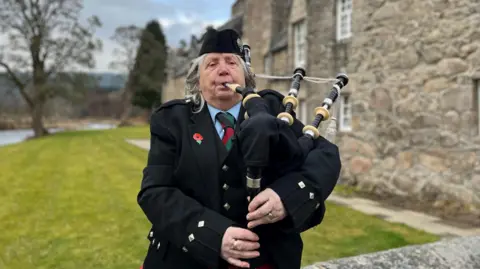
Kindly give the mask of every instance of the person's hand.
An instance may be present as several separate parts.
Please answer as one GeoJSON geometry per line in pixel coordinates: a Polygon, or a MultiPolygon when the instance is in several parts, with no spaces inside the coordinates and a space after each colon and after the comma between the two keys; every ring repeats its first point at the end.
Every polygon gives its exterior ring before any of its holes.
{"type": "Polygon", "coordinates": [[[280,198],[276,192],[269,188],[268,188],[258,194],[250,203],[248,208],[249,212],[247,216],[248,224],[248,228],[250,229],[260,225],[278,222],[286,217],[286,211],[284,206],[280,198]]]}
{"type": "Polygon", "coordinates": [[[258,242],[259,238],[256,234],[246,229],[239,228],[235,227],[229,227],[226,231],[224,235],[222,240],[221,253],[222,258],[232,265],[243,268],[249,268],[249,263],[239,259],[250,259],[258,257],[260,255],[258,251],[255,251],[261,246],[258,242]]]}

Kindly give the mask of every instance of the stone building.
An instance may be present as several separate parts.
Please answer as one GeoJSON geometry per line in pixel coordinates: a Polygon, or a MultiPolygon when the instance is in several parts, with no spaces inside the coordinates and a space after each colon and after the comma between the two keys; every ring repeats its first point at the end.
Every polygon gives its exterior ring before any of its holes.
{"type": "MultiPolygon", "coordinates": [[[[309,77],[334,78],[338,72],[347,72],[351,82],[344,90],[334,109],[338,124],[337,143],[341,150],[343,166],[341,181],[376,194],[405,196],[423,201],[433,206],[454,205],[458,209],[478,210],[480,205],[480,7],[477,0],[433,0],[429,1],[397,0],[237,0],[232,7],[231,20],[221,27],[233,27],[242,33],[242,40],[252,47],[252,65],[256,73],[290,77],[296,66],[304,66],[309,77]]],[[[300,106],[297,110],[299,118],[306,124],[313,118],[313,109],[319,105],[331,87],[331,83],[319,84],[303,81],[300,93],[300,106]]],[[[183,80],[190,60],[195,56],[202,40],[192,37],[188,56],[179,57],[171,75],[168,89],[165,93],[165,99],[183,97],[183,80]]],[[[258,89],[273,88],[285,94],[289,90],[290,80],[258,79],[258,89]]]]}

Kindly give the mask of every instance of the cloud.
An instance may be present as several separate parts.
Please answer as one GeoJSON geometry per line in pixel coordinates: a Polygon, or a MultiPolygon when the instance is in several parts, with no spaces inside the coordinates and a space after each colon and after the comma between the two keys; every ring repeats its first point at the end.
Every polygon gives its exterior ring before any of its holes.
{"type": "Polygon", "coordinates": [[[181,38],[189,39],[192,33],[197,34],[203,31],[203,28],[210,24],[217,26],[222,24],[228,20],[230,16],[230,8],[234,0],[178,0],[174,1],[160,0],[138,0],[134,1],[130,0],[85,0],[82,14],[84,18],[93,15],[97,15],[103,23],[103,27],[97,32],[98,36],[104,39],[110,38],[116,27],[123,25],[134,24],[138,26],[144,26],[149,20],[156,19],[161,23],[165,33],[167,41],[170,46],[176,46],[181,38]]]}
{"type": "Polygon", "coordinates": [[[171,19],[167,18],[160,18],[159,20],[160,24],[165,28],[163,29],[167,29],[174,24],[175,24],[175,21],[171,19]]]}
{"type": "Polygon", "coordinates": [[[198,16],[193,14],[183,13],[178,13],[174,19],[162,17],[158,19],[161,23],[168,40],[169,46],[175,47],[179,45],[180,40],[184,39],[187,43],[190,39],[191,35],[199,36],[203,33],[207,26],[211,25],[217,27],[225,23],[229,18],[221,19],[204,19],[198,16]]]}
{"type": "Polygon", "coordinates": [[[98,15],[104,26],[96,34],[102,39],[104,46],[102,53],[97,54],[97,70],[108,71],[108,64],[114,56],[111,54],[116,45],[109,39],[114,32],[116,27],[123,25],[133,24],[142,27],[150,20],[157,19],[162,26],[168,45],[172,47],[177,47],[183,38],[188,43],[192,35],[199,36],[205,29],[208,25],[219,26],[226,22],[230,16],[230,8],[235,0],[178,0],[174,1],[164,0],[138,0],[134,1],[130,0],[85,0],[84,16],[91,15],[98,15]]]}

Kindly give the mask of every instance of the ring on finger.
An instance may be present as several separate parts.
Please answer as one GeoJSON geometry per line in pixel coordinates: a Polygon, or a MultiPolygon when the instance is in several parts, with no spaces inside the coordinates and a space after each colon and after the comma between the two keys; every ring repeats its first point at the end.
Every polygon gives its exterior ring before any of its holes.
{"type": "Polygon", "coordinates": [[[270,220],[274,219],[275,218],[273,214],[271,213],[273,212],[269,212],[267,215],[270,220]]]}

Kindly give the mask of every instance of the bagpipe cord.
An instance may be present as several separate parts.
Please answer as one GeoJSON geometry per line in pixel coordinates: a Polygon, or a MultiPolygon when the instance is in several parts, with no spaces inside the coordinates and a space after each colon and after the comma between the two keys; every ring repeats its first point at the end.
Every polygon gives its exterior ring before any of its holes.
{"type": "MultiPolygon", "coordinates": [[[[320,84],[325,83],[329,83],[338,81],[338,79],[334,78],[322,78],[305,76],[304,75],[303,80],[314,83],[320,84]]],[[[255,74],[255,77],[258,78],[272,79],[289,80],[293,79],[294,76],[297,76],[302,74],[296,74],[292,76],[277,76],[262,74],[255,74]]]]}

